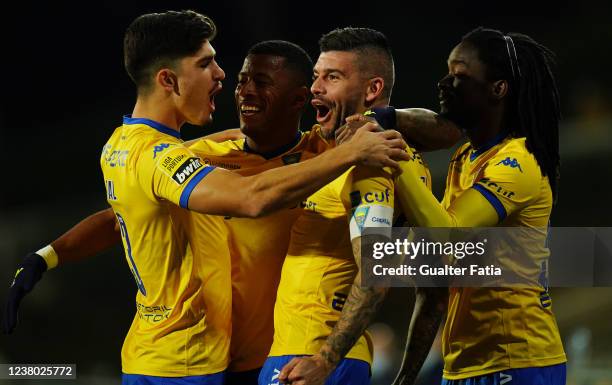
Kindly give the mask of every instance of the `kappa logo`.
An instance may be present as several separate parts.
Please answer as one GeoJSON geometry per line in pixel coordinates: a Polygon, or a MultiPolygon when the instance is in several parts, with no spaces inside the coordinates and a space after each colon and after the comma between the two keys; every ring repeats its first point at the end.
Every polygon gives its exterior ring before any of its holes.
{"type": "Polygon", "coordinates": [[[508,166],[512,168],[518,168],[521,172],[522,173],[523,172],[521,167],[519,163],[516,158],[514,158],[506,157],[505,159],[497,163],[496,165],[500,165],[508,166]]]}
{"type": "Polygon", "coordinates": [[[170,144],[168,143],[162,143],[154,147],[153,152],[153,159],[155,159],[157,154],[162,152],[166,149],[170,147],[170,144]]]}
{"type": "Polygon", "coordinates": [[[199,158],[191,157],[186,160],[176,171],[172,176],[172,177],[178,184],[182,184],[192,175],[200,168],[204,167],[199,158]]]}

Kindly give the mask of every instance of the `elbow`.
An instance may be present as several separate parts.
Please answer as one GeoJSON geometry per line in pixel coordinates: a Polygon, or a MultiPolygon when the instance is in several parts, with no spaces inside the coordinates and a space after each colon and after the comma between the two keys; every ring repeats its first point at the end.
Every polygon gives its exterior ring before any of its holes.
{"type": "Polygon", "coordinates": [[[273,210],[273,201],[271,198],[269,193],[264,189],[259,188],[256,183],[252,188],[250,188],[243,200],[243,211],[245,217],[255,219],[266,215],[273,210]]]}

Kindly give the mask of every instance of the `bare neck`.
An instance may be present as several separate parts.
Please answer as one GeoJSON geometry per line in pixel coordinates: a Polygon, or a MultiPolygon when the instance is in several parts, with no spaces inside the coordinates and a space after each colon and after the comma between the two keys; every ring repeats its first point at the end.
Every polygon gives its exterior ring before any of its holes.
{"type": "Polygon", "coordinates": [[[264,154],[273,153],[288,146],[295,141],[298,134],[299,128],[300,117],[296,117],[289,122],[275,124],[268,130],[260,135],[255,134],[251,134],[246,137],[246,144],[252,151],[258,154],[264,154]]]}
{"type": "Polygon", "coordinates": [[[184,119],[180,118],[171,104],[167,100],[159,98],[155,95],[148,95],[144,97],[140,96],[138,97],[132,113],[132,117],[137,118],[146,118],[162,124],[180,133],[180,127],[185,123],[184,119]]]}

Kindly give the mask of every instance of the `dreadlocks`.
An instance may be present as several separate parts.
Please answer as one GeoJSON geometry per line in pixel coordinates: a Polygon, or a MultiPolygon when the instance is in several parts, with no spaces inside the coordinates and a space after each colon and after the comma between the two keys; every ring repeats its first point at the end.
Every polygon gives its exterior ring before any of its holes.
{"type": "Polygon", "coordinates": [[[544,175],[548,176],[554,200],[557,198],[560,162],[558,133],[560,117],[560,99],[554,75],[552,70],[555,64],[553,52],[527,35],[516,33],[505,35],[501,31],[480,27],[465,35],[462,40],[468,42],[476,48],[480,59],[486,66],[488,80],[496,80],[505,79],[509,85],[509,112],[505,117],[507,125],[517,137],[526,137],[527,148],[535,157],[544,175]]]}

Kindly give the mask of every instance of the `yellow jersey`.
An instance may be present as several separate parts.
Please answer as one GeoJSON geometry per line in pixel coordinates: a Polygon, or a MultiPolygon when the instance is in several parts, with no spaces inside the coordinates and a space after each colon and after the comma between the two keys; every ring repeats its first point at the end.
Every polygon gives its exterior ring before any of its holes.
{"type": "MultiPolygon", "coordinates": [[[[539,367],[562,363],[566,360],[546,283],[544,280],[538,288],[451,288],[447,319],[443,332],[442,348],[445,364],[443,378],[455,380],[482,375],[512,368],[539,367]]],[[[495,144],[476,151],[467,143],[459,148],[451,160],[442,205],[447,209],[457,197],[470,188],[478,189],[496,210],[499,218],[499,227],[523,226],[546,231],[552,207],[552,195],[547,176],[543,176],[535,157],[526,149],[525,138],[505,137],[495,144]]],[[[546,264],[530,260],[528,268],[542,268],[542,278],[546,277],[546,264]]],[[[548,257],[548,251],[542,243],[542,249],[533,255],[548,257]]],[[[500,254],[500,260],[509,260],[500,254]]]]}
{"type": "MultiPolygon", "coordinates": [[[[223,246],[231,254],[232,300],[232,335],[230,349],[229,371],[246,371],[261,367],[269,352],[274,332],[273,319],[273,310],[281,269],[288,247],[291,227],[301,211],[301,206],[296,206],[258,219],[219,217],[222,221],[227,233],[223,246]]],[[[322,138],[317,128],[309,132],[301,134],[290,144],[270,154],[259,155],[250,151],[244,139],[219,143],[203,140],[197,141],[189,148],[208,164],[232,170],[242,175],[253,175],[274,168],[310,159],[328,148],[329,144],[322,138]]],[[[196,220],[196,227],[201,227],[203,232],[208,225],[204,222],[199,226],[196,220]]]]}
{"type": "Polygon", "coordinates": [[[209,243],[216,249],[222,249],[223,229],[211,220],[204,234],[205,244],[193,240],[194,219],[186,207],[191,191],[214,167],[208,166],[182,143],[177,132],[154,121],[126,116],[105,145],[101,157],[101,165],[105,183],[107,199],[116,214],[120,229],[127,262],[135,278],[138,289],[136,296],[136,313],[122,348],[122,369],[124,373],[171,377],[212,374],[226,370],[228,360],[231,314],[231,291],[229,271],[229,257],[207,251],[209,243]]]}
{"type": "MultiPolygon", "coordinates": [[[[338,320],[358,270],[353,254],[351,240],[359,236],[363,227],[392,227],[394,212],[394,179],[386,170],[354,167],[312,195],[303,203],[304,211],[292,228],[290,245],[282,270],[274,313],[274,340],[269,356],[298,355],[310,355],[318,353],[338,320]]],[[[367,331],[358,340],[345,357],[365,361],[371,364],[373,353],[372,341],[367,331]]],[[[430,173],[418,155],[418,162],[422,167],[422,178],[429,187],[430,173]]]]}

